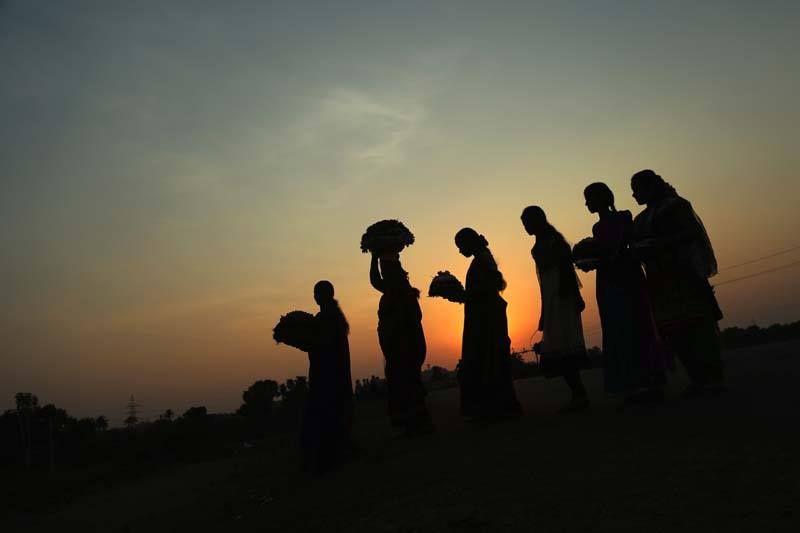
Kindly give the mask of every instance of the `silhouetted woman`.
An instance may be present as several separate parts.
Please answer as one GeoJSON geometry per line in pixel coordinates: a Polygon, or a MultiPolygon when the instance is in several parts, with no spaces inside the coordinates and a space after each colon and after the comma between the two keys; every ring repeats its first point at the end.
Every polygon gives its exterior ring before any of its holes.
{"type": "Polygon", "coordinates": [[[588,212],[599,214],[599,220],[592,229],[596,254],[596,294],[603,333],[603,352],[606,363],[604,370],[606,392],[622,398],[626,404],[663,400],[664,373],[666,368],[665,351],[658,337],[641,266],[629,248],[633,227],[633,217],[629,211],[617,211],[614,204],[614,195],[605,183],[594,183],[585,188],[584,195],[588,212]]]}
{"type": "Polygon", "coordinates": [[[463,297],[465,309],[461,360],[458,367],[458,374],[461,391],[461,415],[472,418],[515,416],[522,412],[514,390],[511,369],[510,344],[506,312],[507,304],[500,294],[507,286],[489,249],[487,240],[471,228],[464,228],[455,235],[455,243],[462,255],[473,258],[467,273],[463,297]]]}
{"type": "Polygon", "coordinates": [[[304,453],[304,466],[315,472],[322,472],[336,465],[350,452],[351,445],[350,434],[352,423],[353,403],[348,335],[349,327],[346,318],[334,297],[334,286],[328,281],[319,281],[314,288],[314,297],[321,309],[315,316],[315,336],[309,355],[309,392],[304,414],[301,439],[304,453]]]}
{"type": "Polygon", "coordinates": [[[426,392],[422,382],[421,371],[426,355],[426,344],[422,323],[422,313],[418,302],[420,291],[410,285],[408,273],[404,271],[397,254],[385,254],[379,258],[374,252],[371,259],[370,280],[374,288],[382,293],[378,313],[378,332],[379,342],[385,358],[385,373],[388,397],[388,410],[392,425],[403,429],[410,435],[429,433],[433,428],[425,400],[426,392]]]}
{"type": "Polygon", "coordinates": [[[560,411],[571,412],[586,409],[589,404],[587,393],[580,375],[580,369],[588,366],[581,316],[585,304],[581,296],[579,282],[573,266],[571,248],[563,236],[549,223],[543,210],[536,206],[529,206],[522,212],[521,219],[527,233],[536,237],[536,242],[531,251],[534,260],[541,293],[541,313],[538,329],[543,334],[542,339],[535,347],[540,356],[540,368],[547,377],[562,376],[571,390],[571,402],[560,411]]]}
{"type": "Polygon", "coordinates": [[[723,390],[723,364],[721,360],[718,323],[722,314],[708,279],[717,273],[717,264],[711,244],[703,224],[688,201],[678,195],[674,188],[651,170],[643,170],[633,175],[631,183],[634,197],[639,204],[647,206],[634,220],[636,248],[645,266],[649,292],[658,329],[667,346],[682,362],[691,381],[684,393],[686,397],[698,396],[708,391],[719,392],[723,390]]]}

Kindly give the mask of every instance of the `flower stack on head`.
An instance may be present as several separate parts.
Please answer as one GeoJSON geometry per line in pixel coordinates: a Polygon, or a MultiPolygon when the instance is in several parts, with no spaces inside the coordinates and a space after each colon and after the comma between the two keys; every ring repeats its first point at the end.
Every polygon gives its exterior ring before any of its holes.
{"type": "Polygon", "coordinates": [[[295,348],[308,352],[312,346],[314,333],[314,323],[315,319],[312,314],[302,311],[292,311],[282,316],[273,330],[273,337],[276,342],[286,344],[295,348]]]}
{"type": "Polygon", "coordinates": [[[404,248],[413,244],[415,239],[410,230],[401,222],[397,220],[382,220],[368,227],[361,239],[361,249],[363,253],[373,253],[379,256],[389,259],[394,258],[398,258],[399,254],[404,248]]]}
{"type": "Polygon", "coordinates": [[[458,279],[448,271],[439,271],[431,282],[428,295],[431,297],[441,297],[453,302],[462,302],[464,294],[464,287],[458,279]]]}

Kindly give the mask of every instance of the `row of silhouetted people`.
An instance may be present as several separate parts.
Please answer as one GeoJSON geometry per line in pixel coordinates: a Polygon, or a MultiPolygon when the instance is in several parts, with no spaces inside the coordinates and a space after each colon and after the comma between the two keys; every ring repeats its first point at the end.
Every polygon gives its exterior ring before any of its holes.
{"type": "MultiPolygon", "coordinates": [[[[543,373],[549,377],[563,377],[573,396],[562,412],[584,410],[590,404],[579,371],[589,366],[580,314],[585,308],[575,267],[596,271],[596,295],[603,334],[605,392],[619,398],[622,405],[661,401],[666,372],[675,356],[681,361],[691,381],[683,395],[687,398],[724,391],[718,324],[722,316],[709,280],[718,267],[705,228],[689,202],[651,169],[634,173],[630,183],[635,200],[645,208],[634,218],[629,211],[616,211],[613,192],[604,183],[593,183],[584,190],[587,209],[599,217],[590,237],[573,250],[560,232],[549,222],[543,209],[534,205],[525,208],[520,219],[527,233],[535,238],[532,254],[541,291],[540,341],[535,346],[543,373]],[[579,249],[589,251],[577,261],[579,249]]],[[[465,306],[461,360],[457,367],[461,415],[474,420],[518,416],[522,411],[513,386],[506,304],[501,294],[507,285],[484,236],[471,228],[463,228],[454,237],[459,253],[471,259],[462,294],[456,299],[465,306]]],[[[428,434],[434,429],[426,404],[421,374],[427,351],[417,288],[413,288],[397,254],[372,254],[369,282],[381,293],[378,315],[378,339],[384,355],[389,417],[393,425],[409,435],[428,434]]],[[[333,284],[321,280],[313,290],[320,310],[315,319],[317,340],[309,353],[309,397],[303,422],[302,443],[307,466],[320,471],[340,461],[350,450],[353,406],[347,321],[335,298],[333,284]]]]}

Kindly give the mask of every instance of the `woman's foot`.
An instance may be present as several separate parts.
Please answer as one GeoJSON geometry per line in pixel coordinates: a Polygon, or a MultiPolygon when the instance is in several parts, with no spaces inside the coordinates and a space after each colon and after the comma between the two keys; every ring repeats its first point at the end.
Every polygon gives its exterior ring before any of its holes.
{"type": "Polygon", "coordinates": [[[573,397],[570,403],[560,409],[559,413],[563,414],[567,414],[574,413],[586,410],[589,408],[589,401],[587,397],[573,397]]]}

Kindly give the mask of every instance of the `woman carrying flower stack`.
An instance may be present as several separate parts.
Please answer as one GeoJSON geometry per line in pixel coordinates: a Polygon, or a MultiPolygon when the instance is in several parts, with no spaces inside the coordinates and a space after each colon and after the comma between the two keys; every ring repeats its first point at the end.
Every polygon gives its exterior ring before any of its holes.
{"type": "Polygon", "coordinates": [[[663,386],[665,382],[666,354],[657,333],[642,269],[630,250],[629,245],[633,229],[633,217],[629,211],[617,211],[614,204],[614,195],[605,183],[594,183],[585,188],[584,195],[588,211],[597,214],[600,220],[591,229],[595,243],[597,300],[603,334],[603,352],[606,362],[604,370],[606,393],[623,399],[623,405],[629,404],[663,400],[663,386]]]}
{"type": "Polygon", "coordinates": [[[388,396],[388,410],[392,426],[401,428],[410,436],[430,433],[434,429],[425,401],[426,393],[422,380],[422,368],[426,354],[426,344],[422,322],[422,313],[418,302],[420,291],[410,285],[407,272],[402,268],[399,256],[400,250],[413,242],[413,237],[403,225],[401,229],[389,226],[389,232],[382,234],[370,234],[370,230],[378,224],[370,228],[362,241],[362,248],[371,252],[370,282],[374,288],[382,294],[378,311],[378,338],[385,360],[385,374],[388,396]]]}
{"type": "Polygon", "coordinates": [[[464,303],[464,322],[461,359],[458,368],[461,397],[461,411],[463,416],[471,418],[487,418],[517,416],[521,413],[521,407],[516,397],[511,370],[510,344],[506,312],[507,304],[500,294],[507,286],[488,247],[488,240],[471,228],[464,228],[455,235],[455,243],[462,255],[473,258],[467,273],[464,292],[454,300],[464,303]]]}
{"type": "Polygon", "coordinates": [[[314,288],[314,297],[321,309],[314,317],[314,335],[308,352],[309,362],[309,392],[305,408],[301,433],[304,467],[316,473],[324,472],[343,460],[352,450],[351,434],[353,411],[353,395],[351,378],[349,344],[348,340],[349,328],[346,318],[334,297],[334,286],[328,281],[319,281],[314,288]]]}

